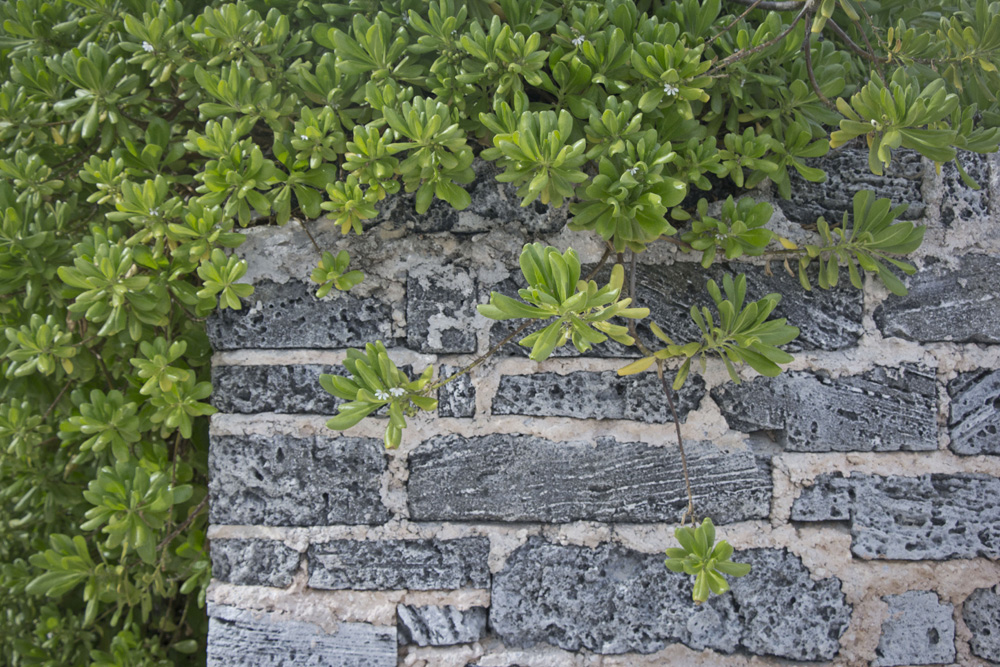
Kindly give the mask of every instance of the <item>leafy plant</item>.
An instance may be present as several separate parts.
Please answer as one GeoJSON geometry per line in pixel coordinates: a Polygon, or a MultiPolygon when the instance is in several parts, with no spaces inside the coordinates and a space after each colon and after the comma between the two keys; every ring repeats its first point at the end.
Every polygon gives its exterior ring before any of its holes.
{"type": "Polygon", "coordinates": [[[697,605],[707,601],[711,594],[721,595],[731,589],[724,575],[741,578],[750,572],[750,564],[731,562],[734,549],[724,540],[716,541],[715,527],[711,519],[707,518],[697,527],[682,526],[675,529],[675,537],[682,547],[667,549],[666,567],[674,572],[682,572],[695,577],[692,596],[697,605]]]}

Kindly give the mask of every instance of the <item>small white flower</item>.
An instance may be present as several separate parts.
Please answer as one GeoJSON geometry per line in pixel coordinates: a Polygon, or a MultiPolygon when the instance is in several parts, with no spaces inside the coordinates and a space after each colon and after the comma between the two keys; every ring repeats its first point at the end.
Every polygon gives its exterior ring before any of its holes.
{"type": "Polygon", "coordinates": [[[663,89],[664,93],[670,96],[678,95],[679,88],[671,84],[667,83],[668,84],[664,84],[663,89]]]}
{"type": "Polygon", "coordinates": [[[159,209],[154,207],[154,208],[150,210],[150,215],[155,217],[159,215],[160,213],[159,209]]]}
{"type": "Polygon", "coordinates": [[[639,167],[635,166],[627,170],[630,175],[635,176],[638,171],[638,168],[639,167]]]}
{"type": "Polygon", "coordinates": [[[581,35],[578,36],[571,41],[573,45],[578,47],[582,45],[582,44],[585,40],[585,36],[581,35]]]}
{"type": "Polygon", "coordinates": [[[155,50],[152,44],[147,41],[143,41],[142,46],[143,50],[150,53],[154,51],[155,50]]]}
{"type": "Polygon", "coordinates": [[[878,124],[876,120],[871,118],[870,123],[873,127],[878,127],[878,124]]]}
{"type": "Polygon", "coordinates": [[[389,400],[389,395],[385,391],[381,390],[375,390],[375,397],[381,401],[385,401],[389,400]]]}
{"type": "Polygon", "coordinates": [[[403,396],[407,392],[402,388],[396,387],[390,389],[389,392],[393,397],[399,397],[403,396]]]}
{"type": "Polygon", "coordinates": [[[301,140],[306,141],[308,140],[308,136],[305,134],[301,134],[300,137],[301,140]]]}

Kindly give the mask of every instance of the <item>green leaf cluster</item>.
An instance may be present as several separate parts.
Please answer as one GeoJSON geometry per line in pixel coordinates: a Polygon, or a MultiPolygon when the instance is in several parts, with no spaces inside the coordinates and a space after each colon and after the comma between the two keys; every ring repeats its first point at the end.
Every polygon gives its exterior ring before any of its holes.
{"type": "Polygon", "coordinates": [[[695,577],[692,596],[697,605],[708,600],[711,594],[721,595],[731,589],[725,576],[742,577],[749,573],[751,568],[749,564],[732,562],[733,547],[724,540],[716,541],[716,533],[714,525],[710,518],[706,518],[696,527],[682,526],[675,529],[675,537],[681,547],[667,549],[666,567],[674,572],[681,572],[695,577]]]}

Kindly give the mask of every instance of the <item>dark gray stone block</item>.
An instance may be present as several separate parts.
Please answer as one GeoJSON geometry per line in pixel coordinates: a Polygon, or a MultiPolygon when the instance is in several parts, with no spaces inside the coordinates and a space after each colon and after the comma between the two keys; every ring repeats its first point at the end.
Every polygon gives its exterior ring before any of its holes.
{"type": "Polygon", "coordinates": [[[210,548],[213,578],[230,584],[268,586],[284,588],[290,585],[299,564],[300,556],[299,552],[276,540],[258,539],[220,539],[211,541],[210,548]]]}
{"type": "Polygon", "coordinates": [[[335,632],[328,633],[316,624],[288,618],[282,614],[210,604],[207,664],[211,667],[323,667],[330,665],[341,667],[395,667],[397,663],[396,628],[389,626],[377,626],[365,623],[337,623],[335,632]]]}
{"type": "Polygon", "coordinates": [[[415,644],[422,646],[444,646],[476,642],[483,638],[486,633],[488,611],[486,607],[474,607],[462,610],[452,606],[429,606],[397,605],[397,629],[400,645],[415,644]]]}
{"type": "Polygon", "coordinates": [[[876,660],[872,662],[873,667],[892,667],[904,665],[950,664],[956,659],[953,605],[939,602],[937,594],[931,591],[909,591],[899,595],[889,595],[882,598],[889,604],[889,616],[883,623],[879,644],[876,650],[876,660]]]}
{"type": "MultiPolygon", "coordinates": [[[[493,434],[469,438],[456,435],[440,435],[422,442],[409,456],[408,494],[410,518],[417,521],[537,521],[557,523],[579,520],[631,522],[677,521],[688,505],[679,453],[674,447],[622,442],[607,437],[591,441],[557,442],[529,435],[493,434]]],[[[721,523],[768,517],[772,485],[770,471],[757,463],[751,451],[727,452],[708,442],[688,441],[685,446],[695,502],[699,513],[721,523]]]]}
{"type": "Polygon", "coordinates": [[[330,349],[362,346],[369,341],[381,340],[388,346],[392,345],[390,304],[373,298],[361,298],[335,291],[323,299],[314,298],[316,286],[296,281],[281,283],[261,281],[239,311],[229,309],[217,311],[205,322],[213,350],[308,348],[330,349]]]}
{"type": "Polygon", "coordinates": [[[979,190],[972,189],[963,182],[954,162],[945,163],[942,168],[941,177],[943,184],[943,194],[941,204],[941,223],[947,227],[960,226],[962,222],[988,218],[990,206],[990,181],[988,156],[967,151],[959,151],[958,158],[967,174],[980,186],[979,190]]]}
{"type": "Polygon", "coordinates": [[[342,401],[326,391],[319,385],[319,375],[324,374],[346,375],[343,366],[309,365],[217,366],[212,367],[212,381],[213,385],[212,404],[221,412],[229,413],[256,414],[265,412],[322,414],[334,415],[342,401]]]}
{"type": "Polygon", "coordinates": [[[922,187],[925,168],[920,155],[912,150],[893,150],[892,162],[883,176],[873,174],[868,165],[868,149],[859,141],[830,152],[826,156],[805,161],[811,166],[823,169],[827,174],[827,180],[821,184],[807,181],[794,171],[790,169],[791,195],[790,201],[779,204],[788,219],[803,225],[815,224],[819,216],[823,216],[832,226],[841,222],[844,211],[853,212],[853,195],[861,189],[873,190],[878,198],[889,198],[894,205],[905,204],[910,205],[902,219],[917,220],[923,216],[925,205],[922,198],[922,187]]]}
{"type": "MultiPolygon", "coordinates": [[[[673,422],[660,381],[654,372],[622,377],[615,372],[578,371],[562,375],[554,373],[538,373],[530,375],[508,375],[502,377],[492,403],[492,413],[499,415],[562,416],[586,419],[623,419],[654,423],[673,422]]],[[[689,412],[696,409],[706,392],[705,384],[700,376],[693,376],[673,398],[681,423],[685,421],[689,412]]]]}
{"type": "Polygon", "coordinates": [[[1000,479],[983,474],[937,474],[915,477],[860,475],[845,478],[839,474],[818,476],[813,486],[806,488],[793,504],[791,516],[792,521],[850,521],[853,554],[865,559],[930,560],[983,557],[995,559],[1000,557],[1000,479]]]}
{"type": "MultiPolygon", "coordinates": [[[[475,416],[476,402],[476,390],[472,383],[471,376],[467,373],[438,389],[438,415],[442,417],[463,418],[470,418],[475,416]]],[[[445,365],[440,368],[441,379],[446,378],[460,370],[455,367],[445,365]]]]}
{"type": "Polygon", "coordinates": [[[477,159],[471,164],[476,176],[472,183],[462,186],[470,193],[471,201],[470,206],[461,212],[457,211],[448,203],[435,199],[425,214],[417,214],[415,210],[415,193],[401,194],[388,197],[379,207],[380,211],[372,225],[390,221],[397,226],[402,226],[420,233],[450,232],[454,234],[471,234],[488,232],[500,226],[506,228],[521,227],[530,234],[542,234],[556,232],[564,226],[568,217],[568,206],[559,209],[543,204],[537,200],[525,207],[520,207],[521,197],[516,195],[517,186],[496,181],[496,176],[501,171],[495,163],[477,159]]]}
{"type": "Polygon", "coordinates": [[[711,393],[731,428],[746,432],[777,431],[777,441],[786,451],[807,452],[851,451],[933,451],[937,449],[937,390],[934,370],[903,364],[897,368],[879,367],[860,375],[833,378],[809,372],[787,372],[775,378],[758,378],[740,385],[729,383],[713,389],[711,393]]]}
{"type": "Polygon", "coordinates": [[[783,549],[753,549],[739,552],[733,560],[752,564],[752,570],[747,576],[731,580],[732,592],[743,628],[741,644],[752,653],[777,656],[797,660],[829,660],[839,652],[839,637],[847,630],[852,610],[841,590],[841,581],[834,577],[817,580],[813,579],[798,557],[783,549]]]}
{"type": "Polygon", "coordinates": [[[475,282],[468,270],[453,265],[443,266],[425,266],[412,268],[407,279],[406,311],[407,315],[407,347],[425,353],[469,353],[477,351],[477,343],[475,317],[476,289],[475,282]]]}
{"type": "Polygon", "coordinates": [[[952,451],[961,455],[1000,454],[1000,371],[990,371],[983,370],[959,375],[947,385],[951,398],[949,424],[952,451]]]}
{"type": "MultiPolygon", "coordinates": [[[[714,304],[705,286],[710,278],[721,285],[724,273],[745,273],[747,277],[747,300],[755,300],[775,291],[783,296],[771,319],[786,318],[789,324],[800,328],[800,336],[786,347],[791,351],[808,350],[834,350],[855,345],[862,335],[863,294],[843,280],[836,289],[804,291],[796,278],[790,276],[778,265],[769,277],[763,268],[744,264],[717,263],[707,272],[698,263],[684,262],[671,265],[638,265],[636,280],[638,305],[651,309],[650,317],[637,325],[640,339],[655,350],[662,344],[653,336],[645,322],[652,320],[678,344],[701,339],[701,333],[690,317],[691,305],[707,306],[714,312],[714,304]]],[[[593,347],[586,356],[607,357],[637,356],[635,349],[609,341],[593,347]]],[[[491,329],[491,345],[495,345],[519,326],[520,320],[495,322],[491,329]]],[[[523,277],[519,273],[516,279],[509,279],[491,289],[516,298],[518,289],[524,287],[523,277]]],[[[503,347],[503,354],[527,356],[530,350],[519,346],[515,341],[503,347]]],[[[571,344],[558,349],[554,356],[579,356],[571,344]]],[[[607,284],[611,268],[604,268],[595,279],[598,285],[607,284]]],[[[589,267],[584,267],[584,276],[589,272],[589,267]]]]}
{"type": "Polygon", "coordinates": [[[973,654],[981,658],[995,662],[1000,662],[1000,596],[996,588],[978,588],[962,604],[962,616],[967,626],[973,635],[970,641],[970,648],[973,654]]]}
{"type": "Polygon", "coordinates": [[[490,612],[490,625],[507,646],[526,646],[543,641],[571,651],[587,650],[602,654],[652,653],[678,641],[696,650],[711,649],[729,654],[742,647],[759,654],[806,660],[829,659],[839,650],[838,638],[846,629],[850,613],[837,579],[812,580],[798,558],[777,550],[754,550],[737,554],[736,561],[753,563],[752,575],[732,581],[734,594],[711,598],[706,604],[696,605],[691,600],[692,577],[667,571],[661,554],[644,554],[608,543],[593,549],[576,546],[557,546],[534,536],[509,557],[503,569],[495,575],[490,612]]]}
{"type": "Polygon", "coordinates": [[[961,260],[958,270],[948,270],[929,260],[924,269],[903,281],[908,284],[909,294],[905,297],[891,297],[875,310],[874,319],[884,335],[922,342],[1000,343],[1000,258],[984,255],[965,255],[961,260]]]}
{"type": "Polygon", "coordinates": [[[210,523],[215,524],[270,525],[275,526],[308,526],[346,524],[379,524],[388,520],[389,514],[382,502],[380,493],[381,477],[386,468],[385,454],[381,441],[369,438],[320,436],[299,438],[275,433],[276,435],[212,436],[209,454],[210,523]]]}
{"type": "Polygon", "coordinates": [[[338,540],[310,545],[307,552],[310,587],[318,589],[387,590],[393,589],[434,590],[490,587],[490,574],[487,562],[489,551],[489,540],[483,536],[448,540],[390,540],[370,541],[338,540]]]}

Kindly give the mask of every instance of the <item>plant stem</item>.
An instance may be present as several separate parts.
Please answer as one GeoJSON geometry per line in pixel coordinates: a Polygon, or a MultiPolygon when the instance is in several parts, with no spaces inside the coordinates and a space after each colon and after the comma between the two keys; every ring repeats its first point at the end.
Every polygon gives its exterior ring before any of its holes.
{"type": "Polygon", "coordinates": [[[532,324],[534,320],[527,320],[502,340],[481,356],[476,359],[470,364],[448,377],[422,390],[425,395],[437,389],[470,372],[482,364],[490,357],[515,338],[532,324]]]}
{"type": "Polygon", "coordinates": [[[206,494],[202,501],[194,509],[185,520],[166,537],[161,541],[157,548],[158,551],[164,549],[175,538],[189,526],[197,517],[207,504],[210,496],[206,494]]]}
{"type": "Polygon", "coordinates": [[[719,62],[706,73],[710,75],[725,67],[766,49],[778,43],[790,34],[811,9],[814,0],[807,0],[803,3],[796,3],[797,6],[802,6],[802,10],[798,13],[789,26],[775,38],[755,47],[738,51],[719,62]]]}
{"type": "Polygon", "coordinates": [[[740,21],[746,17],[752,10],[763,4],[769,4],[761,0],[754,0],[749,6],[740,16],[735,19],[719,32],[710,38],[706,43],[706,48],[719,38],[725,34],[731,29],[740,21]]]}
{"type": "Polygon", "coordinates": [[[318,254],[322,257],[322,250],[311,233],[306,226],[305,223],[302,219],[297,219],[299,223],[309,238],[311,242],[318,254]]]}

